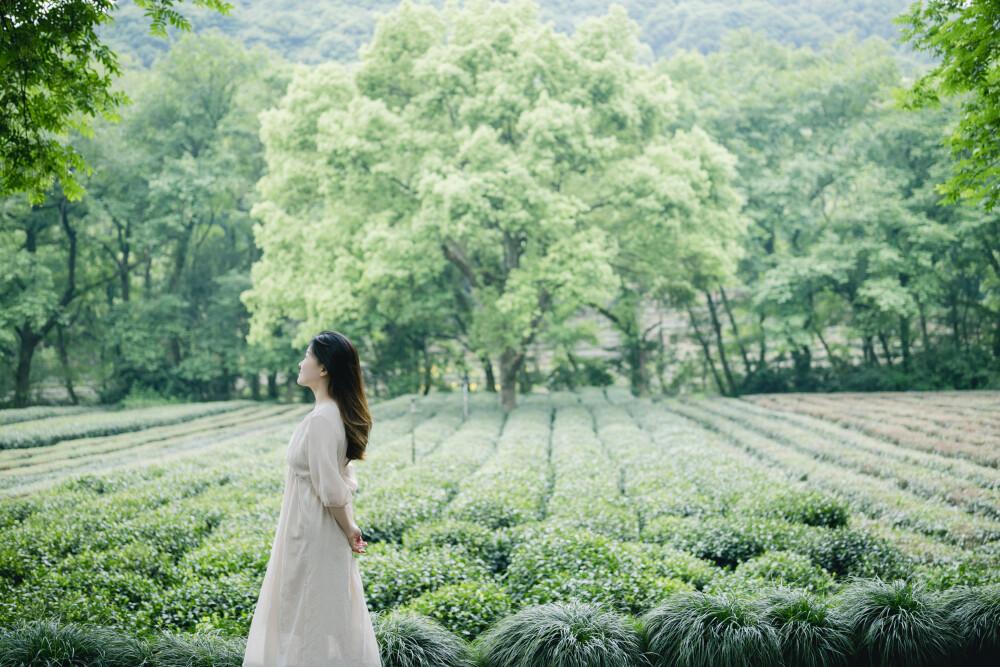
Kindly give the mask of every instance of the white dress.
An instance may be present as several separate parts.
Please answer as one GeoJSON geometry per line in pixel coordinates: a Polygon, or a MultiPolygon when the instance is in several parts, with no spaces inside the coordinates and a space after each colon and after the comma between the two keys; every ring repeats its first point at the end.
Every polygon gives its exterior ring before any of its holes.
{"type": "Polygon", "coordinates": [[[278,523],[264,579],[249,631],[243,667],[354,667],[381,666],[378,647],[366,603],[358,566],[347,538],[327,507],[342,507],[350,503],[357,484],[353,466],[346,458],[346,436],[339,410],[334,402],[319,404],[297,427],[288,446],[286,460],[289,465],[278,523]]]}

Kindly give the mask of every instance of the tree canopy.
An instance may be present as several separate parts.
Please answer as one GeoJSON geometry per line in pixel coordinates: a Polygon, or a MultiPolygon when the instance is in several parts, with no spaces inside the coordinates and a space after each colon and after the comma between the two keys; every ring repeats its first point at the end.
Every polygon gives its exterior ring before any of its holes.
{"type": "Polygon", "coordinates": [[[990,0],[924,0],[916,3],[896,20],[902,27],[903,36],[917,49],[932,52],[938,63],[901,96],[905,107],[914,108],[938,104],[942,97],[959,97],[962,101],[962,113],[958,118],[955,130],[947,139],[956,160],[952,177],[941,187],[948,202],[965,198],[992,210],[1000,201],[1000,68],[1000,5],[990,0]]]}
{"type": "MultiPolygon", "coordinates": [[[[0,84],[0,196],[25,191],[33,202],[41,202],[47,189],[58,179],[62,190],[69,199],[79,199],[83,192],[79,178],[88,169],[85,161],[68,140],[71,131],[86,135],[91,134],[90,120],[99,117],[114,121],[117,117],[117,109],[129,101],[122,91],[113,89],[114,80],[122,71],[116,55],[98,36],[98,28],[111,22],[116,3],[111,0],[23,0],[0,3],[0,69],[4,74],[0,84]]],[[[174,0],[134,0],[144,12],[154,34],[165,35],[168,24],[181,29],[190,29],[190,23],[173,8],[174,0]]],[[[194,4],[226,13],[231,7],[222,0],[191,0],[194,4]]]]}

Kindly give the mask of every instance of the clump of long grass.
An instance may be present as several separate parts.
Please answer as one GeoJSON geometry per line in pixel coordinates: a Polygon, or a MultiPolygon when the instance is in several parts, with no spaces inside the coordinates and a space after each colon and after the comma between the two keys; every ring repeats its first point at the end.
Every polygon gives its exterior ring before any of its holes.
{"type": "Polygon", "coordinates": [[[478,638],[476,645],[483,667],[633,667],[646,664],[640,635],[632,620],[600,605],[573,600],[568,602],[551,603],[527,607],[503,619],[478,638]]]}
{"type": "Polygon", "coordinates": [[[849,631],[839,623],[827,604],[817,596],[803,590],[780,588],[770,593],[761,602],[764,620],[774,627],[784,664],[800,667],[844,667],[853,653],[849,631]]]}
{"type": "Polygon", "coordinates": [[[135,667],[143,664],[147,657],[145,648],[139,640],[123,635],[111,628],[58,622],[53,620],[42,620],[18,624],[12,627],[0,630],[0,667],[135,667]]]}
{"type": "Polygon", "coordinates": [[[641,620],[643,635],[653,664],[657,667],[727,667],[734,664],[743,667],[777,667],[782,661],[776,630],[765,621],[758,605],[749,599],[725,594],[683,593],[670,598],[663,604],[644,615],[641,620]]]}
{"type": "Polygon", "coordinates": [[[440,667],[466,667],[472,664],[470,647],[465,641],[425,616],[404,611],[372,613],[372,619],[383,667],[421,667],[427,665],[434,665],[440,667]]]}
{"type": "Polygon", "coordinates": [[[851,634],[859,661],[873,665],[905,665],[909,667],[919,667],[947,664],[948,658],[954,658],[961,647],[961,632],[940,596],[928,591],[921,583],[911,580],[896,580],[888,582],[875,579],[854,581],[842,594],[837,614],[839,621],[851,634]]]}
{"type": "Polygon", "coordinates": [[[150,662],[155,667],[238,667],[242,665],[245,652],[245,639],[225,636],[214,631],[195,634],[167,633],[158,636],[152,643],[152,654],[150,662]]]}
{"type": "Polygon", "coordinates": [[[966,664],[996,665],[1000,660],[1000,583],[986,586],[974,587],[960,587],[951,592],[948,597],[948,608],[953,621],[964,632],[964,660],[966,664]]]}

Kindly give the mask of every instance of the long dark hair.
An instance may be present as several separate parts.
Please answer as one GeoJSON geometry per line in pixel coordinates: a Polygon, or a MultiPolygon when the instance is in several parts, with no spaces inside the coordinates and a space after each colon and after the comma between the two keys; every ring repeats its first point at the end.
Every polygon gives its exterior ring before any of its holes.
{"type": "Polygon", "coordinates": [[[344,424],[347,440],[347,460],[363,460],[372,424],[372,420],[367,402],[359,358],[355,347],[344,335],[334,331],[325,331],[311,338],[310,347],[313,354],[321,365],[327,370],[329,395],[336,401],[344,424]]]}

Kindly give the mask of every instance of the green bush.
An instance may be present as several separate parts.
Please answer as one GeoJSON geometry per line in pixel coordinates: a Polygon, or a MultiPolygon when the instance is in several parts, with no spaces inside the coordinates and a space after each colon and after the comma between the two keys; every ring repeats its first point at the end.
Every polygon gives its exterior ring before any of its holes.
{"type": "Polygon", "coordinates": [[[191,630],[211,620],[211,626],[230,632],[245,634],[249,629],[254,607],[258,599],[263,579],[259,573],[247,571],[206,578],[191,576],[178,585],[165,590],[161,595],[150,603],[151,609],[150,614],[156,621],[156,626],[180,630],[191,630]]]}
{"type": "Polygon", "coordinates": [[[954,624],[963,630],[964,638],[964,664],[987,665],[995,665],[1000,654],[1000,585],[994,584],[989,586],[973,587],[960,587],[950,592],[947,597],[948,610],[954,624]]]}
{"type": "Polygon", "coordinates": [[[492,530],[476,523],[451,519],[443,519],[419,524],[403,534],[403,544],[406,548],[417,551],[433,547],[461,546],[472,556],[481,560],[494,572],[502,572],[507,567],[512,546],[511,534],[503,530],[492,530]]]}
{"type": "Polygon", "coordinates": [[[801,539],[786,548],[810,557],[814,563],[831,573],[841,576],[869,578],[876,577],[884,579],[905,576],[913,569],[912,561],[898,548],[885,539],[858,528],[845,527],[831,530],[816,529],[802,533],[801,539]]]}
{"type": "Polygon", "coordinates": [[[739,512],[759,515],[807,525],[834,528],[846,526],[850,515],[850,506],[846,501],[831,494],[813,488],[800,487],[796,488],[779,488],[762,493],[747,494],[737,506],[739,512]]]}
{"type": "Polygon", "coordinates": [[[476,641],[482,667],[632,667],[645,664],[640,636],[632,621],[602,606],[577,602],[568,602],[527,607],[500,621],[476,641]]]}
{"type": "Polygon", "coordinates": [[[644,540],[668,545],[701,558],[711,560],[722,566],[733,567],[766,551],[784,549],[800,541],[809,529],[804,526],[786,521],[748,515],[730,517],[688,517],[662,516],[655,519],[646,526],[643,532],[644,540]]]}
{"type": "Polygon", "coordinates": [[[776,631],[784,665],[800,667],[845,667],[853,653],[850,635],[844,627],[837,622],[828,605],[819,597],[800,590],[778,589],[764,598],[761,603],[764,618],[776,631]]]}
{"type": "Polygon", "coordinates": [[[901,580],[886,582],[879,580],[857,580],[843,592],[837,612],[838,622],[851,633],[853,643],[860,659],[874,665],[905,665],[909,667],[919,667],[945,664],[957,655],[961,647],[962,631],[940,597],[928,591],[918,582],[901,580]]]}
{"type": "Polygon", "coordinates": [[[437,667],[471,667],[472,663],[470,648],[465,642],[426,617],[407,612],[398,611],[372,614],[372,621],[383,667],[423,667],[433,665],[437,667]]]}
{"type": "Polygon", "coordinates": [[[136,639],[123,635],[111,628],[45,620],[21,623],[9,628],[0,629],[0,667],[135,667],[142,664],[148,656],[142,644],[136,639]]]}
{"type": "Polygon", "coordinates": [[[930,589],[945,591],[956,587],[971,586],[983,586],[1000,583],[1000,565],[996,556],[980,554],[970,554],[966,553],[959,559],[943,562],[920,564],[914,567],[912,574],[914,578],[918,579],[930,589]]]}
{"type": "Polygon", "coordinates": [[[781,653],[776,630],[766,622],[759,608],[746,598],[722,595],[709,595],[694,592],[675,595],[643,616],[641,622],[643,637],[655,667],[776,667],[781,664],[781,653]]]}
{"type": "Polygon", "coordinates": [[[443,547],[431,548],[418,552],[390,544],[378,544],[369,546],[366,555],[358,560],[368,606],[371,611],[389,610],[397,607],[427,592],[435,590],[443,586],[468,581],[486,581],[490,579],[490,573],[483,562],[469,556],[464,549],[456,550],[443,547]]]}
{"type": "Polygon", "coordinates": [[[466,581],[460,583],[447,585],[422,595],[408,603],[402,608],[426,616],[438,622],[444,627],[468,640],[472,640],[500,619],[512,613],[512,601],[504,589],[496,582],[466,581]]]}
{"type": "Polygon", "coordinates": [[[215,632],[209,633],[185,634],[164,633],[154,638],[151,648],[151,667],[240,667],[243,662],[246,644],[245,639],[237,637],[227,637],[215,632]]]}
{"type": "Polygon", "coordinates": [[[543,524],[517,532],[517,545],[512,552],[510,565],[506,571],[505,584],[515,603],[531,604],[576,598],[588,601],[604,603],[623,613],[639,613],[658,604],[663,597],[683,588],[706,583],[716,576],[715,568],[686,554],[655,545],[621,542],[603,535],[550,527],[543,524]]]}
{"type": "Polygon", "coordinates": [[[743,580],[749,583],[760,582],[775,584],[786,584],[797,588],[824,594],[834,586],[834,579],[827,571],[816,565],[807,556],[787,551],[770,551],[743,562],[735,569],[733,578],[743,580]]]}

